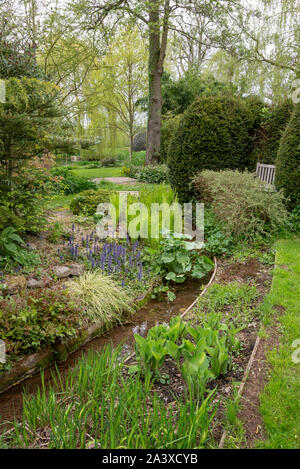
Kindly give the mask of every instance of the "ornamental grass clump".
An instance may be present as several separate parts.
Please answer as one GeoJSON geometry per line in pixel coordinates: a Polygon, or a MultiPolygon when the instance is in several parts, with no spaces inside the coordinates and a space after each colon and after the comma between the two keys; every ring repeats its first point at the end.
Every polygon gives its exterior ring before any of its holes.
{"type": "Polygon", "coordinates": [[[120,316],[122,312],[133,313],[132,303],[132,299],[112,278],[103,275],[97,271],[92,272],[87,272],[81,276],[76,280],[72,280],[68,282],[68,292],[73,299],[78,300],[83,307],[85,319],[95,321],[100,319],[106,322],[120,321],[120,316]]]}

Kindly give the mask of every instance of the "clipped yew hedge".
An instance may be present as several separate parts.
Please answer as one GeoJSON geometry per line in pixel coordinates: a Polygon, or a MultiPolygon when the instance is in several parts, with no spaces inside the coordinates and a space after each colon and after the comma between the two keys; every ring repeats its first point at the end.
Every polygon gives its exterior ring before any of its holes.
{"type": "Polygon", "coordinates": [[[169,147],[168,160],[170,183],[177,193],[180,201],[189,201],[193,196],[193,191],[190,184],[193,177],[199,172],[205,170],[212,170],[217,171],[227,169],[245,170],[249,165],[252,148],[252,142],[249,130],[249,113],[247,105],[244,100],[229,95],[203,96],[193,103],[184,113],[169,147]]]}
{"type": "Polygon", "coordinates": [[[295,208],[298,205],[300,205],[300,104],[296,104],[290,120],[281,139],[276,161],[276,173],[275,184],[278,189],[283,189],[284,194],[288,199],[288,204],[291,209],[295,208]]]}

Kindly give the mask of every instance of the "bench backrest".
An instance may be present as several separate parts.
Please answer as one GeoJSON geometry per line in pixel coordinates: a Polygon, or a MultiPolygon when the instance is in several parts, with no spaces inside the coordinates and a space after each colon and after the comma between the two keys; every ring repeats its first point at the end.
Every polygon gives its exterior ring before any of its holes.
{"type": "Polygon", "coordinates": [[[266,183],[269,184],[274,184],[275,180],[275,175],[276,169],[275,165],[257,163],[256,171],[256,175],[261,181],[266,183]]]}

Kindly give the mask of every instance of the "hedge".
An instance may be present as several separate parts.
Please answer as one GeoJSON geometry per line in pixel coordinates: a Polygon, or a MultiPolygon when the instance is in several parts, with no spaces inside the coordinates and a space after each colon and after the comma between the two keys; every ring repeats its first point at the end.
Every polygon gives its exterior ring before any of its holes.
{"type": "Polygon", "coordinates": [[[172,187],[176,190],[180,201],[189,201],[193,196],[193,191],[190,186],[191,181],[197,172],[207,169],[217,171],[224,169],[235,169],[244,170],[250,165],[251,141],[249,130],[249,115],[247,104],[241,99],[228,95],[201,97],[190,106],[184,113],[170,145],[168,156],[169,176],[172,187]]]}
{"type": "Polygon", "coordinates": [[[276,160],[276,171],[275,184],[278,189],[283,189],[285,196],[289,199],[288,204],[291,209],[295,208],[298,205],[300,205],[300,104],[297,104],[294,109],[289,122],[281,139],[277,157],[276,160]]]}

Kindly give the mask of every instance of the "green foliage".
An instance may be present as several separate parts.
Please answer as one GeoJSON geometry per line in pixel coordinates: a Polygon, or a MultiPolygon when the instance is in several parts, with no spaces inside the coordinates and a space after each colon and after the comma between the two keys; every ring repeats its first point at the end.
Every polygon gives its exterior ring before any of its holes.
{"type": "Polygon", "coordinates": [[[75,336],[80,325],[80,313],[78,305],[63,291],[57,291],[49,289],[32,291],[29,296],[27,292],[24,295],[0,301],[0,338],[6,342],[6,349],[9,357],[18,357],[39,350],[43,347],[65,337],[71,337],[75,336]]]}
{"type": "Polygon", "coordinates": [[[240,284],[236,281],[225,284],[213,284],[208,290],[205,296],[199,298],[196,314],[202,325],[207,325],[216,330],[220,325],[220,321],[227,324],[229,332],[232,326],[236,327],[242,327],[249,324],[252,321],[255,314],[255,306],[258,293],[256,286],[248,283],[244,283],[240,284]]]}
{"type": "Polygon", "coordinates": [[[276,160],[276,175],[275,184],[278,189],[282,189],[285,195],[288,199],[288,206],[292,209],[298,205],[300,200],[300,124],[299,126],[300,118],[300,104],[296,104],[288,124],[282,136],[276,160]]]}
{"type": "Polygon", "coordinates": [[[259,180],[255,179],[251,173],[246,172],[242,173],[237,171],[222,171],[218,172],[210,171],[204,171],[196,176],[194,180],[194,186],[199,199],[203,202],[209,204],[213,211],[216,219],[222,226],[222,228],[227,235],[232,236],[236,239],[242,239],[253,240],[265,235],[278,233],[287,223],[287,212],[285,208],[283,196],[281,192],[275,192],[262,186],[259,180]]]}
{"type": "Polygon", "coordinates": [[[136,166],[131,164],[122,168],[122,175],[137,179],[140,182],[156,183],[157,184],[168,182],[168,169],[166,165],[157,165],[153,166],[149,165],[145,166],[136,166]]]}
{"type": "Polygon", "coordinates": [[[269,110],[266,117],[263,121],[261,127],[256,131],[255,146],[251,157],[255,165],[258,162],[268,164],[275,164],[275,160],[277,155],[281,137],[290,119],[293,107],[291,101],[287,101],[282,104],[275,106],[269,110]]]}
{"type": "Polygon", "coordinates": [[[112,194],[109,190],[101,189],[97,190],[89,190],[81,192],[78,196],[75,196],[70,205],[70,209],[74,215],[79,215],[81,214],[87,216],[92,216],[96,214],[97,207],[101,203],[110,203],[110,197],[112,194]]]}
{"type": "Polygon", "coordinates": [[[214,321],[201,326],[192,327],[189,323],[184,323],[182,317],[178,316],[171,319],[169,325],[164,324],[153,327],[149,330],[146,338],[135,334],[135,348],[138,365],[131,368],[133,372],[141,370],[148,382],[152,377],[161,381],[164,377],[160,371],[167,356],[172,358],[181,372],[190,393],[193,399],[203,399],[205,394],[208,380],[216,378],[221,375],[225,375],[232,365],[232,356],[237,351],[239,343],[235,336],[240,329],[230,328],[225,324],[221,323],[219,315],[214,321]],[[182,364],[181,357],[185,358],[182,364]],[[186,338],[191,337],[192,341],[186,338]]]}
{"type": "Polygon", "coordinates": [[[176,115],[184,112],[198,97],[214,95],[221,93],[232,92],[233,90],[231,85],[216,80],[212,75],[206,76],[201,75],[198,70],[191,67],[183,76],[176,80],[172,79],[168,73],[164,72],[162,79],[162,100],[163,98],[162,114],[166,115],[171,113],[176,115]]]}
{"type": "Polygon", "coordinates": [[[56,177],[57,182],[53,185],[56,192],[62,192],[67,195],[69,194],[73,194],[88,190],[97,189],[97,185],[92,181],[91,181],[86,177],[73,174],[68,167],[56,167],[51,170],[51,174],[56,177]]]}
{"type": "Polygon", "coordinates": [[[187,241],[186,240],[191,238],[186,235],[175,233],[174,234],[166,233],[167,236],[160,241],[158,253],[150,248],[146,248],[146,251],[155,259],[153,262],[153,270],[156,275],[161,275],[165,280],[178,283],[182,283],[186,280],[187,276],[200,279],[206,276],[211,270],[214,264],[208,257],[201,255],[196,251],[201,246],[195,242],[187,241]]]}
{"type": "Polygon", "coordinates": [[[167,158],[169,151],[171,142],[174,135],[176,131],[182,116],[181,114],[178,115],[165,117],[162,122],[161,129],[161,137],[160,158],[160,162],[167,162],[167,158]]]}
{"type": "Polygon", "coordinates": [[[6,266],[9,264],[14,263],[21,266],[40,263],[40,260],[38,254],[30,253],[24,248],[25,244],[16,231],[13,227],[8,227],[0,232],[0,266],[6,266]]]}
{"type": "MultiPolygon", "coordinates": [[[[177,200],[174,193],[170,187],[164,184],[154,185],[150,187],[141,187],[139,195],[127,194],[127,215],[128,225],[129,229],[132,221],[136,219],[137,215],[140,219],[140,231],[147,231],[148,237],[145,241],[146,244],[157,247],[158,242],[161,237],[161,231],[163,228],[163,210],[154,214],[151,209],[153,204],[167,204],[168,206],[172,206],[173,201],[176,205],[177,200]],[[147,209],[147,211],[143,211],[138,215],[129,213],[129,207],[135,203],[142,203],[147,209]],[[157,236],[152,230],[152,223],[157,231],[157,236]],[[157,215],[155,222],[152,222],[152,216],[154,216],[157,215]]],[[[114,205],[116,212],[116,218],[118,224],[120,220],[119,194],[117,193],[111,193],[110,202],[114,205]]],[[[170,210],[170,230],[174,231],[176,206],[175,204],[175,210],[170,210]]],[[[136,231],[139,231],[138,226],[136,231]]]]}
{"type": "Polygon", "coordinates": [[[249,131],[249,116],[247,107],[243,100],[228,95],[201,97],[185,111],[169,147],[168,162],[170,183],[177,193],[181,201],[189,201],[193,195],[193,191],[189,184],[197,172],[207,169],[217,171],[224,169],[238,169],[242,170],[249,167],[251,147],[251,139],[249,131]]]}
{"type": "Polygon", "coordinates": [[[57,372],[53,377],[53,383],[47,387],[42,374],[42,386],[35,395],[25,394],[23,398],[23,417],[21,422],[15,421],[13,432],[8,432],[4,438],[4,445],[15,448],[39,448],[74,449],[115,449],[119,448],[134,449],[179,449],[202,448],[207,445],[210,427],[216,411],[217,406],[212,403],[216,393],[211,392],[201,404],[188,398],[175,398],[175,413],[153,389],[141,380],[127,376],[120,347],[113,351],[112,346],[108,346],[99,353],[93,351],[79,359],[74,367],[64,377],[57,372]],[[47,431],[47,440],[43,438],[47,431]]]}
{"type": "Polygon", "coordinates": [[[300,205],[297,205],[292,211],[290,214],[289,220],[291,228],[291,231],[298,233],[300,232],[300,205]]]}

